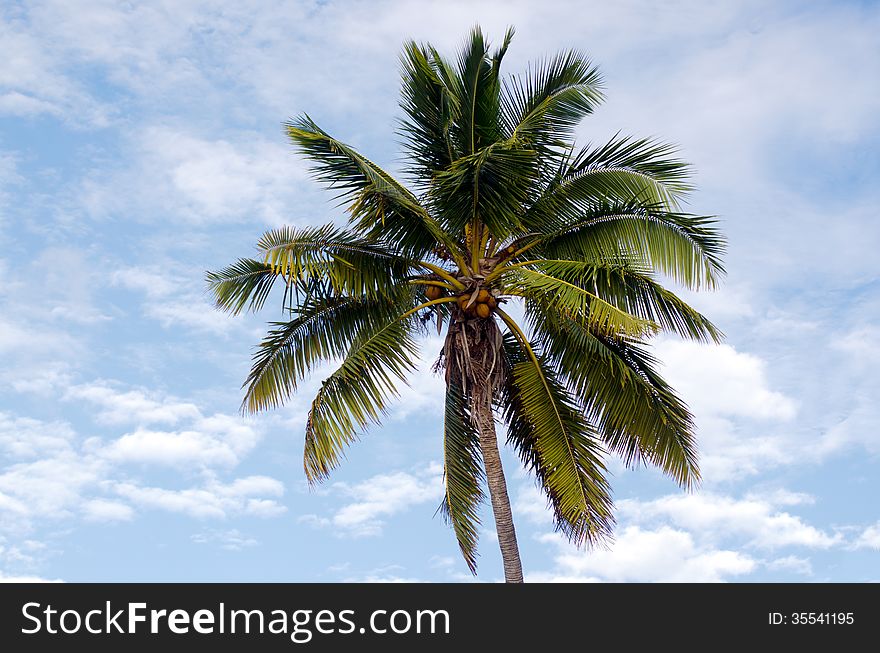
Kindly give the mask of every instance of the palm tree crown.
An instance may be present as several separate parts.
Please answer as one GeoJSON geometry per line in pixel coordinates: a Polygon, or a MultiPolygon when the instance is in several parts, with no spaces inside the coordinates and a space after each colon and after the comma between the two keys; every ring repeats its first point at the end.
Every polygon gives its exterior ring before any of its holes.
{"type": "Polygon", "coordinates": [[[406,185],[304,116],[285,124],[287,135],[312,164],[315,177],[336,191],[347,207],[348,225],[271,229],[258,241],[259,254],[207,275],[218,308],[234,313],[262,308],[275,285],[283,284],[286,320],[273,323],[255,353],[242,408],[253,413],[283,404],[319,362],[340,361],[315,396],[306,424],[304,466],[310,482],[322,481],[338,464],[346,446],[381,417],[419,358],[419,337],[434,328],[446,338],[436,366],[446,379],[443,443],[445,494],[442,505],[468,566],[475,572],[481,501],[488,486],[508,580],[523,580],[494,426],[503,423],[508,441],[545,493],[559,529],[578,544],[596,542],[611,533],[613,512],[604,459],[612,451],[630,465],[652,463],[686,488],[699,480],[693,420],[688,408],[658,374],[647,344],[657,332],[671,332],[690,339],[720,341],[718,328],[657,281],[662,277],[688,289],[713,288],[722,274],[723,241],[711,218],[681,212],[679,202],[689,190],[689,169],[666,143],[617,135],[604,145],[575,148],[574,129],[602,100],[600,72],[581,52],[567,51],[536,64],[520,77],[502,77],[499,69],[514,32],[511,28],[493,53],[476,27],[454,62],[429,45],[406,43],[402,56],[402,134],[408,162],[406,185]]]}

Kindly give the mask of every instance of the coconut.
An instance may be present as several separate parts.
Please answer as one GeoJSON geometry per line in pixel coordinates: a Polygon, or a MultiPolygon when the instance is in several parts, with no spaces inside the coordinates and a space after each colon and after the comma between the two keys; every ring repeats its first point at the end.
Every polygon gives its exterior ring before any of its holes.
{"type": "Polygon", "coordinates": [[[432,285],[428,285],[425,292],[426,297],[430,300],[435,300],[441,297],[443,293],[442,287],[432,285]]]}
{"type": "Polygon", "coordinates": [[[490,295],[487,300],[486,304],[490,307],[489,308],[493,309],[497,307],[497,301],[494,297],[490,295]]]}
{"type": "Polygon", "coordinates": [[[478,303],[474,306],[476,306],[476,314],[481,318],[488,318],[491,312],[490,307],[485,303],[478,303]]]}
{"type": "Polygon", "coordinates": [[[477,301],[479,302],[486,303],[490,295],[488,291],[484,289],[483,289],[481,290],[480,290],[477,297],[477,301]]]}

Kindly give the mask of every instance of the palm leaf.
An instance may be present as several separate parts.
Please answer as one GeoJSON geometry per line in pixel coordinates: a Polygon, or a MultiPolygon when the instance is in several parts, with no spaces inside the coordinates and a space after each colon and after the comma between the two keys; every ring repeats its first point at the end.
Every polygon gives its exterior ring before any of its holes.
{"type": "Polygon", "coordinates": [[[534,333],[546,356],[560,372],[589,419],[597,428],[605,443],[630,466],[645,461],[655,465],[682,485],[688,487],[698,482],[700,478],[693,419],[689,409],[655,370],[656,362],[641,343],[624,339],[609,338],[573,322],[562,319],[556,314],[533,304],[527,311],[534,333]]]}
{"type": "Polygon", "coordinates": [[[534,356],[529,345],[505,334],[504,349],[510,373],[502,397],[501,407],[508,432],[508,441],[515,447],[523,461],[535,475],[552,507],[557,526],[576,544],[595,543],[610,535],[614,522],[609,487],[605,477],[606,471],[603,461],[603,450],[594,432],[545,359],[534,356]]]}
{"type": "Polygon", "coordinates": [[[265,232],[258,244],[258,250],[263,254],[264,262],[286,277],[290,283],[306,287],[310,281],[319,280],[328,283],[336,294],[375,296],[394,292],[395,284],[417,263],[388,249],[358,235],[331,225],[318,227],[293,228],[283,227],[265,232]]]}
{"type": "Polygon", "coordinates": [[[447,168],[452,161],[457,159],[459,152],[450,132],[452,125],[458,118],[460,110],[460,92],[457,78],[448,63],[434,50],[428,46],[421,46],[411,41],[405,44],[401,59],[402,73],[402,90],[400,104],[407,117],[401,122],[401,130],[412,166],[410,173],[421,185],[427,185],[436,171],[447,168]]]}
{"type": "Polygon", "coordinates": [[[270,329],[255,352],[251,370],[244,385],[245,393],[242,409],[250,413],[277,407],[295,391],[299,383],[306,378],[318,363],[343,356],[360,334],[376,331],[414,305],[414,296],[406,289],[389,298],[314,297],[294,310],[295,316],[291,321],[270,323],[270,329]]]}
{"type": "Polygon", "coordinates": [[[690,166],[674,156],[677,152],[677,147],[650,138],[640,139],[617,134],[605,144],[597,148],[586,147],[573,157],[571,164],[565,175],[566,181],[573,181],[602,170],[615,170],[628,172],[641,177],[655,186],[654,191],[657,198],[662,198],[667,204],[667,208],[673,208],[684,194],[693,189],[688,180],[691,174],[690,166]]]}
{"type": "Polygon", "coordinates": [[[646,321],[658,324],[662,329],[696,341],[721,343],[723,335],[711,321],[651,278],[648,271],[636,269],[625,263],[584,262],[574,261],[552,260],[539,262],[535,265],[548,275],[594,293],[599,297],[625,312],[646,321]]]}
{"type": "Polygon", "coordinates": [[[565,259],[582,261],[625,260],[646,266],[689,288],[714,287],[725,272],[721,258],[726,248],[725,241],[716,228],[714,218],[666,211],[654,205],[637,202],[624,203],[601,203],[586,209],[574,205],[569,214],[559,206],[553,208],[558,221],[550,229],[544,228],[541,235],[534,238],[541,242],[531,254],[539,254],[549,259],[565,259]]]}
{"type": "Polygon", "coordinates": [[[498,140],[501,136],[498,119],[499,111],[498,97],[500,88],[497,72],[500,61],[501,51],[496,64],[488,55],[488,46],[479,27],[474,27],[459,55],[458,68],[460,95],[460,113],[457,128],[459,135],[460,150],[464,155],[473,154],[498,140]]]}
{"type": "Polygon", "coordinates": [[[465,225],[472,225],[477,221],[484,223],[496,238],[503,239],[523,229],[517,218],[520,206],[527,201],[537,173],[534,150],[524,148],[519,142],[512,140],[497,141],[471,155],[462,156],[445,169],[434,176],[431,192],[432,206],[436,207],[442,217],[441,224],[446,231],[460,238],[464,234],[465,225]]]}
{"type": "Polygon", "coordinates": [[[407,374],[415,369],[414,361],[418,359],[418,347],[413,335],[412,320],[402,320],[398,316],[389,323],[374,331],[361,330],[339,368],[324,381],[313,402],[307,418],[304,459],[305,474],[311,483],[323,480],[338,464],[345,447],[356,439],[358,433],[371,423],[377,423],[386,410],[388,400],[398,394],[396,384],[405,380],[407,374]]]}
{"type": "MultiPolygon", "coordinates": [[[[655,333],[658,329],[657,324],[631,314],[613,305],[596,294],[541,270],[522,267],[510,267],[500,276],[498,283],[503,293],[523,297],[527,302],[535,302],[547,308],[608,335],[619,335],[642,336],[655,333]]],[[[534,262],[533,267],[546,269],[547,262],[534,262]]]]}
{"type": "Polygon", "coordinates": [[[351,225],[361,234],[373,240],[393,245],[397,251],[405,251],[414,256],[421,256],[430,251],[439,242],[451,246],[452,241],[447,242],[443,233],[410,191],[377,165],[347,145],[333,138],[321,129],[306,115],[285,124],[288,135],[301,151],[313,161],[313,171],[317,178],[339,192],[339,197],[354,200],[349,208],[351,225]]]}
{"type": "Polygon", "coordinates": [[[561,140],[571,136],[576,125],[602,101],[601,76],[597,68],[581,53],[573,50],[558,54],[537,65],[523,77],[515,77],[505,81],[502,97],[502,103],[506,128],[509,134],[526,140],[543,151],[558,146],[561,140]]]}
{"type": "Polygon", "coordinates": [[[236,315],[246,309],[255,312],[261,309],[269,295],[275,282],[280,275],[272,265],[251,259],[240,259],[235,263],[216,272],[208,272],[206,276],[209,293],[214,297],[216,308],[236,315]]]}
{"type": "Polygon", "coordinates": [[[460,387],[453,383],[447,385],[444,424],[444,471],[445,495],[440,509],[453,528],[463,556],[471,572],[475,574],[480,522],[478,511],[484,497],[483,492],[484,475],[479,439],[460,387]]]}

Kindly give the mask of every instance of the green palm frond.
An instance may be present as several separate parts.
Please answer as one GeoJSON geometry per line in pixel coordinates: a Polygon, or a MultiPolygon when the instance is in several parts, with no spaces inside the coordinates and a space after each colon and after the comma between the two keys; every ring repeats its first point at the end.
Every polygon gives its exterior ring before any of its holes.
{"type": "Polygon", "coordinates": [[[349,208],[351,225],[361,234],[375,241],[393,245],[397,251],[407,252],[414,256],[421,256],[428,252],[439,242],[450,245],[442,231],[413,194],[388,173],[349,146],[333,138],[321,129],[307,115],[286,123],[287,134],[303,153],[313,161],[313,171],[316,177],[337,191],[340,198],[354,200],[349,208]]]}
{"type": "Polygon", "coordinates": [[[388,249],[358,235],[331,225],[300,228],[282,227],[266,232],[258,243],[258,249],[263,256],[265,264],[282,274],[291,283],[307,287],[310,281],[319,280],[328,283],[336,294],[344,294],[374,296],[393,292],[395,285],[417,263],[388,249]]]}
{"type": "Polygon", "coordinates": [[[445,495],[440,509],[453,528],[463,556],[472,573],[476,574],[476,562],[480,523],[479,508],[483,500],[483,484],[485,480],[479,439],[460,386],[451,382],[447,387],[446,394],[444,424],[444,473],[445,495]]]}
{"type": "Polygon", "coordinates": [[[510,267],[499,276],[498,283],[504,293],[521,297],[528,303],[535,302],[600,332],[611,335],[625,335],[639,337],[656,333],[659,328],[657,324],[649,320],[633,315],[603,299],[597,294],[549,274],[547,270],[548,262],[538,261],[532,264],[533,269],[522,267],[510,267]]]}
{"type": "Polygon", "coordinates": [[[585,147],[574,156],[564,175],[566,184],[602,171],[617,171],[631,173],[631,178],[621,177],[616,183],[622,192],[619,198],[638,197],[645,192],[640,187],[652,189],[647,200],[662,202],[669,209],[674,208],[683,195],[692,190],[690,183],[691,167],[676,157],[677,147],[650,138],[640,139],[617,134],[604,145],[597,147],[585,147]]]}
{"type": "Polygon", "coordinates": [[[601,76],[596,66],[582,53],[573,50],[558,54],[537,65],[524,76],[511,78],[504,83],[502,104],[506,129],[509,134],[524,140],[545,151],[551,148],[559,149],[560,143],[571,136],[577,124],[603,100],[601,76]]]}
{"type": "Polygon", "coordinates": [[[255,312],[262,308],[280,274],[269,264],[251,259],[240,259],[235,263],[216,272],[208,272],[206,276],[209,294],[213,296],[216,308],[236,315],[246,309],[255,312]]]}
{"type": "Polygon", "coordinates": [[[432,48],[410,41],[405,44],[401,62],[402,91],[400,105],[407,117],[401,121],[401,131],[413,168],[410,173],[421,185],[426,185],[437,170],[446,169],[460,154],[450,132],[460,113],[460,91],[457,77],[449,64],[432,48]]]}
{"type": "Polygon", "coordinates": [[[356,439],[359,433],[371,423],[376,424],[385,412],[388,400],[399,395],[395,384],[405,381],[407,374],[415,369],[414,361],[418,360],[418,347],[414,337],[412,320],[402,320],[398,317],[376,330],[361,329],[340,366],[325,380],[312,403],[306,425],[304,465],[309,482],[323,481],[338,464],[345,447],[356,439]]]}
{"type": "MultiPolygon", "coordinates": [[[[500,139],[498,98],[500,89],[498,74],[498,67],[488,55],[488,45],[479,27],[474,27],[459,54],[458,65],[459,87],[462,93],[459,99],[460,109],[457,127],[459,148],[464,155],[473,154],[500,139]]],[[[499,64],[504,51],[499,51],[496,55],[499,64]]]]}
{"type": "Polygon", "coordinates": [[[443,217],[442,226],[450,233],[460,237],[464,232],[465,225],[473,224],[476,219],[485,224],[497,238],[503,239],[523,229],[516,216],[522,204],[527,201],[537,173],[535,165],[535,152],[512,140],[496,142],[470,155],[460,157],[446,169],[436,174],[431,191],[432,202],[439,210],[443,217]]]}
{"type": "MultiPolygon", "coordinates": [[[[534,239],[541,241],[530,255],[538,254],[549,259],[563,259],[583,261],[624,260],[649,267],[690,289],[714,288],[725,272],[721,258],[726,248],[726,242],[717,229],[714,217],[668,212],[654,205],[637,202],[621,203],[602,203],[587,209],[573,207],[573,213],[566,223],[545,231],[534,239]]],[[[558,208],[556,216],[564,216],[565,212],[558,208]]]]}
{"type": "Polygon", "coordinates": [[[622,457],[626,464],[631,465],[644,461],[655,465],[683,486],[690,487],[700,479],[693,419],[687,407],[655,369],[656,361],[647,353],[644,343],[607,337],[559,316],[536,305],[528,308],[528,316],[534,334],[552,365],[559,371],[609,448],[622,457]]]}
{"type": "Polygon", "coordinates": [[[559,380],[546,359],[537,357],[528,342],[519,340],[507,333],[504,340],[504,350],[510,372],[503,393],[500,407],[508,430],[508,439],[535,476],[548,498],[558,527],[576,544],[595,543],[610,535],[614,521],[610,494],[603,457],[604,452],[595,432],[559,380]]]}
{"type": "Polygon", "coordinates": [[[557,260],[538,262],[535,267],[555,278],[594,293],[599,297],[629,314],[658,325],[664,330],[692,340],[719,343],[723,340],[723,335],[713,323],[678,297],[651,278],[648,270],[635,268],[624,263],[601,263],[557,260]]]}
{"type": "Polygon", "coordinates": [[[414,306],[415,300],[411,290],[405,288],[392,297],[373,298],[331,297],[315,297],[292,310],[296,317],[286,322],[274,322],[254,354],[251,370],[244,385],[245,393],[242,409],[249,413],[279,407],[297,388],[298,384],[308,376],[317,364],[343,356],[360,334],[376,331],[414,306]]]}

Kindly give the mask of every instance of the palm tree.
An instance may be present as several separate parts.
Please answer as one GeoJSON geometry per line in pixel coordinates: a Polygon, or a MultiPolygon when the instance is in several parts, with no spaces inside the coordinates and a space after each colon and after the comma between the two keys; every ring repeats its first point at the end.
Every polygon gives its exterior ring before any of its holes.
{"type": "Polygon", "coordinates": [[[434,328],[446,338],[436,366],[446,381],[443,449],[445,494],[441,508],[452,527],[467,565],[475,574],[481,503],[487,486],[508,583],[524,580],[495,427],[496,420],[505,426],[507,440],[543,489],[558,526],[577,545],[601,542],[613,529],[612,505],[604,460],[612,452],[632,466],[650,462],[687,489],[700,480],[693,423],[689,409],[657,372],[647,341],[661,330],[699,341],[719,341],[722,335],[711,322],[658,282],[658,275],[690,290],[714,286],[721,276],[724,241],[711,218],[680,212],[679,202],[688,191],[689,166],[674,158],[674,148],[653,140],[616,136],[602,146],[575,148],[574,127],[602,101],[600,73],[581,52],[567,51],[542,61],[518,77],[501,77],[500,67],[513,35],[511,28],[493,54],[478,27],[474,28],[455,62],[443,57],[433,46],[408,42],[402,54],[402,134],[409,165],[406,185],[305,116],[285,124],[287,135],[311,162],[314,176],[334,190],[347,208],[348,226],[284,227],[266,232],[258,242],[258,254],[207,276],[217,307],[232,313],[261,310],[275,284],[283,284],[285,320],[273,323],[255,352],[242,407],[247,414],[280,406],[320,362],[340,362],[321,385],[311,406],[305,430],[304,472],[311,483],[325,479],[357,436],[379,420],[418,359],[419,336],[434,328]]]}

